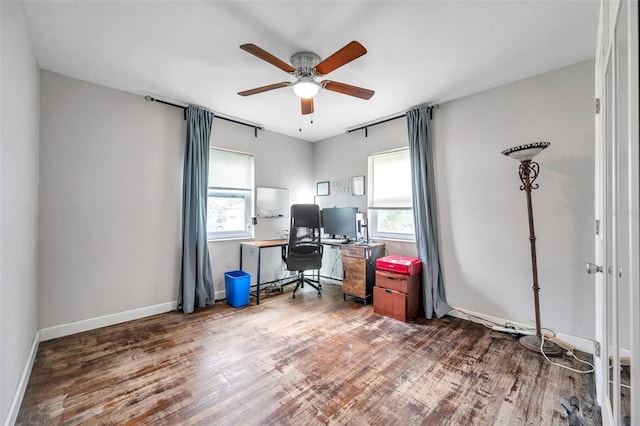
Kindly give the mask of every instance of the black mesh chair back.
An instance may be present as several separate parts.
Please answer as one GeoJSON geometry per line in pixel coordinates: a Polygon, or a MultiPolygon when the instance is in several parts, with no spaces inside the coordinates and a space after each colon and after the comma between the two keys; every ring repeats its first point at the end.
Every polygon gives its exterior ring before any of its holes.
{"type": "Polygon", "coordinates": [[[296,287],[293,292],[293,299],[298,288],[303,287],[305,283],[318,290],[318,295],[321,295],[321,286],[319,281],[312,281],[304,276],[304,271],[313,270],[319,270],[322,265],[322,256],[320,213],[319,205],[313,204],[296,204],[291,206],[290,216],[291,214],[289,241],[285,261],[288,270],[298,272],[298,278],[296,287]]]}

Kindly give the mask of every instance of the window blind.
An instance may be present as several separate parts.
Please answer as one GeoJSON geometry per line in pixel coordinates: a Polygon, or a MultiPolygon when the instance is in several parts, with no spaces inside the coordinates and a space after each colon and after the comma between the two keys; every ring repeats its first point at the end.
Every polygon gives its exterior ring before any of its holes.
{"type": "Polygon", "coordinates": [[[251,190],[253,187],[253,156],[249,154],[215,148],[210,148],[209,169],[209,187],[221,189],[228,189],[251,190]]]}
{"type": "Polygon", "coordinates": [[[402,149],[404,150],[391,151],[370,156],[369,167],[369,195],[369,209],[407,208],[412,209],[412,197],[411,170],[409,158],[409,149],[402,149]]]}

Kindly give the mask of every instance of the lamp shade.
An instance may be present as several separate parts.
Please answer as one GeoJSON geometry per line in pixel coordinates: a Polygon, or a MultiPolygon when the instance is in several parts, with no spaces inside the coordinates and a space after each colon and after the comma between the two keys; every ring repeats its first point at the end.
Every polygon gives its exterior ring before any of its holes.
{"type": "Polygon", "coordinates": [[[503,154],[517,160],[521,162],[526,161],[530,161],[544,149],[548,147],[551,144],[548,142],[534,142],[536,143],[527,144],[514,147],[503,150],[502,153],[503,154]]]}
{"type": "Polygon", "coordinates": [[[320,88],[319,84],[309,77],[303,77],[298,80],[292,84],[292,89],[295,94],[299,97],[305,99],[309,98],[313,98],[319,92],[320,88]]]}

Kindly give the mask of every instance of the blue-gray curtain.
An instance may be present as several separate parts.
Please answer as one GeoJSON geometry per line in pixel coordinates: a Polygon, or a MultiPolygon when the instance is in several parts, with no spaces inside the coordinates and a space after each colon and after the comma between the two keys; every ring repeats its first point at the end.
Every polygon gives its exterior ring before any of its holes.
{"type": "Polygon", "coordinates": [[[201,307],[215,303],[212,276],[207,239],[207,204],[209,149],[209,141],[214,113],[191,105],[186,109],[187,129],[184,163],[183,194],[183,239],[182,264],[177,308],[185,313],[192,313],[195,307],[201,307]]]}
{"type": "Polygon", "coordinates": [[[431,319],[434,313],[439,319],[452,309],[446,302],[444,285],[440,262],[439,247],[436,218],[436,202],[435,181],[433,169],[433,151],[429,131],[429,106],[421,105],[406,112],[407,119],[412,181],[412,186],[415,230],[417,250],[423,266],[422,279],[422,288],[423,302],[426,318],[431,319]]]}

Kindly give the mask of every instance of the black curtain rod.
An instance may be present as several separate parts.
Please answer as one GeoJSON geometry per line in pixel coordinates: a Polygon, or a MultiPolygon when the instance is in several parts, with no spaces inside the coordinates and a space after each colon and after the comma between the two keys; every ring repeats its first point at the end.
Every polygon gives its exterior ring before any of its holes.
{"type": "MultiPolygon", "coordinates": [[[[243,122],[229,118],[218,115],[214,115],[218,119],[220,119],[237,124],[253,128],[254,130],[254,137],[258,138],[257,137],[257,130],[264,130],[263,127],[243,122]]],[[[154,98],[150,95],[146,95],[145,100],[152,102],[157,102],[178,108],[183,109],[183,114],[185,120],[186,118],[186,111],[187,107],[173,103],[154,98]]]]}
{"type": "MultiPolygon", "coordinates": [[[[406,113],[402,113],[402,114],[375,122],[364,125],[353,129],[347,130],[347,133],[351,133],[360,130],[365,130],[365,137],[368,137],[368,128],[404,117],[406,117],[406,113]]],[[[432,120],[433,109],[440,106],[436,104],[437,105],[428,106],[427,108],[429,115],[429,119],[432,120]]]]}

